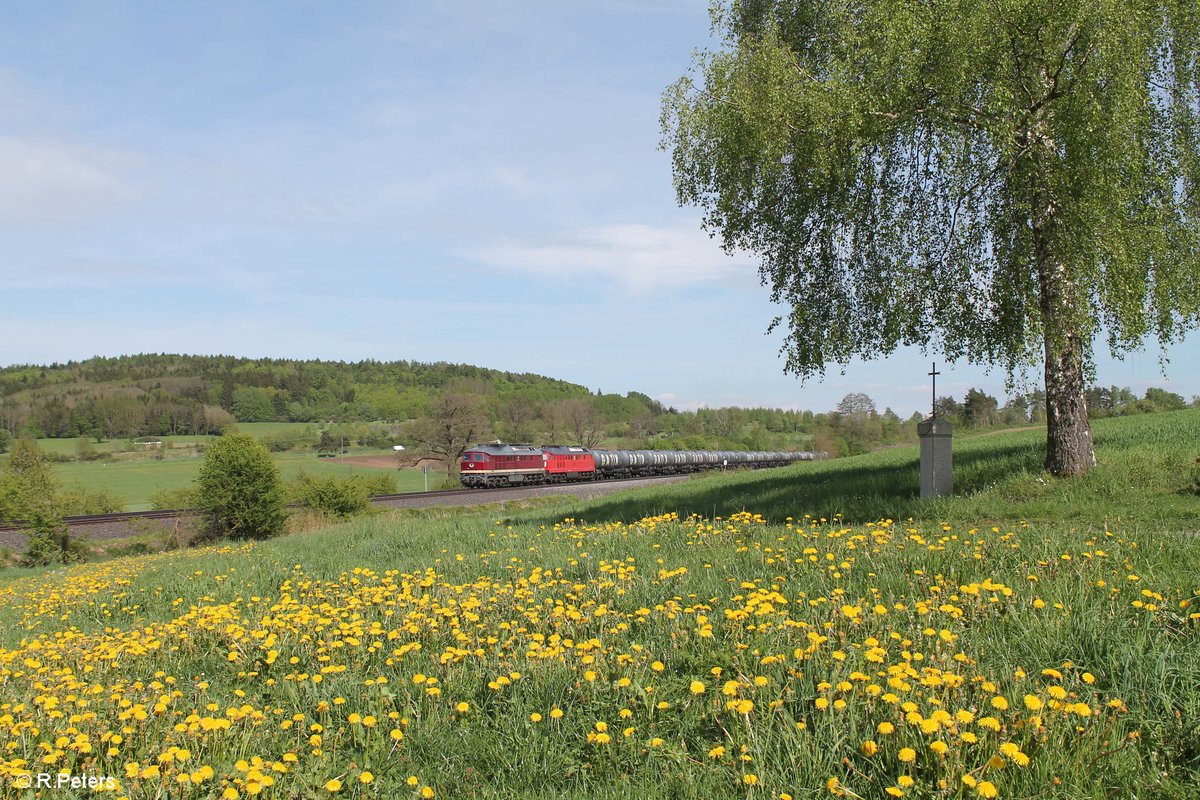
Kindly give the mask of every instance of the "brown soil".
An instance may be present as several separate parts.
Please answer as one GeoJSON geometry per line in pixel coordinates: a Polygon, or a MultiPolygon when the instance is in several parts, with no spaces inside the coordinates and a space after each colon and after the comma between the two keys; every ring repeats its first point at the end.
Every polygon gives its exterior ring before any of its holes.
{"type": "Polygon", "coordinates": [[[409,468],[418,468],[424,465],[439,469],[445,469],[444,463],[435,459],[425,458],[418,459],[412,456],[408,456],[398,462],[394,455],[361,455],[357,456],[340,456],[326,460],[331,463],[347,464],[357,466],[386,469],[409,468]]]}

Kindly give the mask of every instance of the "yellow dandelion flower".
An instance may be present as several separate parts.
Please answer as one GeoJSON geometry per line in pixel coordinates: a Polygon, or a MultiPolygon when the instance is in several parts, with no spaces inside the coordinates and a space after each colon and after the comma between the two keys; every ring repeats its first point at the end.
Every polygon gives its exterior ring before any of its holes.
{"type": "Polygon", "coordinates": [[[364,771],[359,775],[358,780],[363,784],[371,784],[374,780],[374,775],[368,771],[364,771]]]}
{"type": "Polygon", "coordinates": [[[905,747],[900,750],[898,756],[899,760],[904,763],[914,763],[916,759],[916,753],[914,749],[905,747]]]}
{"type": "Polygon", "coordinates": [[[343,785],[341,781],[335,778],[325,783],[324,787],[326,791],[333,793],[340,791],[343,785]]]}
{"type": "Polygon", "coordinates": [[[996,798],[999,793],[995,785],[989,781],[981,781],[976,785],[975,790],[979,797],[984,798],[996,798]]]}
{"type": "Polygon", "coordinates": [[[690,683],[689,688],[690,692],[694,695],[704,694],[706,690],[706,685],[702,682],[698,680],[695,680],[690,683]]]}

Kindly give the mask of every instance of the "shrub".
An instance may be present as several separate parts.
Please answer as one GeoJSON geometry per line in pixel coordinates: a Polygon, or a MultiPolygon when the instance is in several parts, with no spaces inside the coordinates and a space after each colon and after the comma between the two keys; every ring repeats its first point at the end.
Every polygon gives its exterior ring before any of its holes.
{"type": "Polygon", "coordinates": [[[261,440],[270,452],[284,452],[295,449],[311,446],[316,443],[316,439],[311,431],[286,430],[264,435],[261,440]]]}
{"type": "Polygon", "coordinates": [[[160,490],[149,497],[154,510],[170,510],[195,508],[199,507],[198,489],[195,485],[172,490],[168,489],[160,490]]]}
{"type": "Polygon", "coordinates": [[[114,513],[122,510],[124,503],[118,498],[101,490],[93,491],[81,488],[74,488],[61,493],[58,503],[59,511],[65,516],[114,513]]]}
{"type": "Polygon", "coordinates": [[[49,518],[53,516],[54,502],[59,486],[50,469],[46,454],[39,449],[33,440],[25,438],[17,441],[6,466],[0,474],[0,520],[25,520],[32,521],[38,518],[49,518]]]}
{"type": "Polygon", "coordinates": [[[347,518],[365,513],[370,507],[368,490],[365,483],[355,475],[345,479],[331,478],[318,478],[302,471],[291,485],[293,499],[304,506],[319,511],[328,516],[347,518]]]}
{"type": "Polygon", "coordinates": [[[26,566],[43,566],[56,562],[67,564],[86,560],[89,551],[83,537],[73,535],[61,518],[52,514],[35,513],[31,515],[28,544],[20,562],[26,566]]]}
{"type": "Polygon", "coordinates": [[[76,439],[76,458],[80,461],[88,461],[101,460],[107,458],[108,453],[98,450],[90,439],[84,435],[76,439]]]}
{"type": "Polygon", "coordinates": [[[380,471],[356,475],[355,478],[360,481],[369,496],[393,494],[398,493],[398,486],[394,473],[380,471]]]}
{"type": "Polygon", "coordinates": [[[205,515],[205,534],[210,537],[221,537],[262,539],[271,537],[282,531],[287,519],[282,482],[266,448],[251,435],[236,433],[224,435],[209,446],[197,480],[197,506],[205,515]]]}

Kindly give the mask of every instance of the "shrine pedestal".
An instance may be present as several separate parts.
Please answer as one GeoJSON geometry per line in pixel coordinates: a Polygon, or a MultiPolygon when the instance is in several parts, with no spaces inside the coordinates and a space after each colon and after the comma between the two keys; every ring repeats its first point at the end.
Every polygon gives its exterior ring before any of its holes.
{"type": "Polygon", "coordinates": [[[950,496],[953,490],[952,425],[948,421],[934,417],[917,424],[920,443],[920,498],[950,496]]]}

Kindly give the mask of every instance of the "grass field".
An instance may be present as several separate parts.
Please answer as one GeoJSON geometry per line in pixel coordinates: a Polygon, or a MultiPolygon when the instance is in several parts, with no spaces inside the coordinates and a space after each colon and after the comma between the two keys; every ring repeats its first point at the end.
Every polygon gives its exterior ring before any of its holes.
{"type": "Polygon", "coordinates": [[[380,515],[310,534],[40,572],[0,571],[0,784],[12,787],[29,772],[113,775],[128,798],[280,797],[742,798],[1194,798],[1200,775],[1200,552],[1194,475],[1200,411],[1098,423],[1099,468],[1081,481],[1057,481],[1040,474],[1037,433],[979,437],[956,446],[958,497],[919,503],[913,448],[759,473],[719,475],[545,511],[380,515]]]}
{"type": "MultiPolygon", "coordinates": [[[[159,491],[180,489],[190,485],[198,473],[204,459],[193,457],[177,459],[118,461],[71,462],[52,465],[54,473],[67,488],[76,486],[108,493],[124,501],[126,510],[145,510],[151,508],[151,497],[159,491]]],[[[424,478],[420,469],[388,470],[339,463],[332,459],[318,459],[314,453],[285,453],[272,455],[284,480],[289,480],[303,470],[317,476],[346,476],[357,473],[389,473],[395,475],[400,492],[423,491],[424,478]]],[[[444,473],[429,473],[430,486],[444,479],[444,473]]]]}
{"type": "MultiPolygon", "coordinates": [[[[66,438],[44,438],[36,440],[38,447],[45,452],[71,456],[75,456],[78,451],[78,439],[66,438]]],[[[96,451],[102,453],[118,451],[124,451],[134,455],[142,452],[148,457],[152,456],[152,451],[145,449],[140,450],[123,439],[112,439],[99,442],[89,439],[90,446],[96,451]]],[[[210,441],[216,437],[204,436],[162,436],[155,440],[163,442],[171,448],[183,448],[210,441]]]]}

